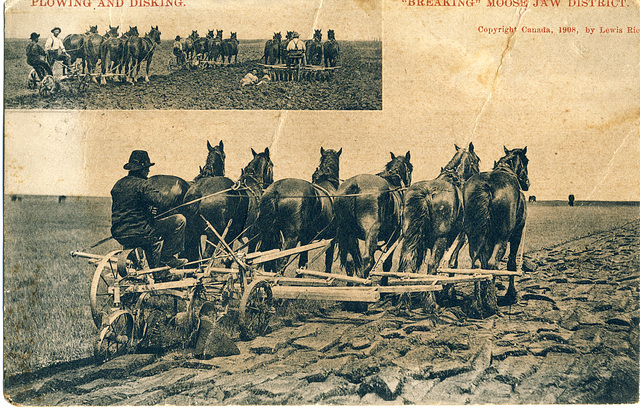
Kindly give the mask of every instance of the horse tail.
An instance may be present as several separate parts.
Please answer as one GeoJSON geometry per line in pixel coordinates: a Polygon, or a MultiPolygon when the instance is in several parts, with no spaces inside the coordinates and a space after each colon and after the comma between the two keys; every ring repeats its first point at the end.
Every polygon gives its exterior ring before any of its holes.
{"type": "Polygon", "coordinates": [[[277,190],[266,191],[260,201],[260,205],[259,214],[256,222],[260,236],[262,250],[268,250],[277,248],[281,248],[282,244],[280,237],[280,228],[277,222],[278,212],[278,206],[280,198],[277,190]]]}
{"type": "Polygon", "coordinates": [[[416,262],[420,257],[418,252],[425,250],[427,241],[430,237],[433,213],[432,208],[432,192],[426,185],[419,188],[410,188],[407,192],[403,213],[403,241],[400,261],[399,266],[400,271],[416,272],[421,267],[416,262]]]}
{"type": "Polygon", "coordinates": [[[478,255],[484,248],[490,233],[491,217],[490,207],[493,196],[490,186],[486,181],[482,181],[469,186],[469,190],[465,190],[464,221],[463,220],[464,229],[469,241],[469,245],[474,247],[476,252],[475,257],[472,253],[472,263],[476,260],[478,255]]]}
{"type": "Polygon", "coordinates": [[[357,196],[361,190],[355,181],[345,188],[343,195],[338,195],[335,200],[334,205],[334,209],[336,221],[336,241],[338,245],[339,254],[341,262],[341,266],[349,271],[353,266],[358,271],[361,267],[362,261],[357,239],[356,230],[358,229],[356,208],[357,196]],[[349,253],[353,258],[349,260],[349,253]]]}

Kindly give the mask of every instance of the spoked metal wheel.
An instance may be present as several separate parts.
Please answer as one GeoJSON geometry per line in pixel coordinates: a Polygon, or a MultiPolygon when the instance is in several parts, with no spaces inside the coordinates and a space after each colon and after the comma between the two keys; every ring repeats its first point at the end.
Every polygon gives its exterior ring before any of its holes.
{"type": "Polygon", "coordinates": [[[246,287],[241,300],[240,307],[240,324],[241,336],[246,340],[254,340],[257,336],[266,334],[269,324],[271,318],[274,313],[273,299],[271,287],[268,281],[264,280],[255,280],[246,287]]]}
{"type": "Polygon", "coordinates": [[[116,309],[123,309],[131,311],[136,303],[139,295],[135,293],[123,293],[127,286],[134,284],[141,283],[141,279],[134,276],[129,277],[132,271],[148,268],[145,258],[140,259],[137,250],[115,250],[106,255],[98,264],[94,273],[90,290],[90,304],[93,320],[97,328],[101,328],[103,319],[108,316],[116,309]]]}
{"type": "Polygon", "coordinates": [[[98,362],[104,362],[116,357],[126,354],[130,350],[132,342],[134,321],[132,314],[127,311],[119,310],[108,317],[102,326],[100,331],[99,338],[94,351],[94,356],[98,362]]]}
{"type": "Polygon", "coordinates": [[[35,69],[32,69],[28,75],[27,80],[27,88],[30,89],[34,90],[38,88],[38,83],[39,79],[37,73],[35,69]]]}
{"type": "Polygon", "coordinates": [[[50,75],[46,75],[42,80],[39,87],[39,94],[43,97],[47,97],[51,95],[56,92],[58,86],[56,82],[54,77],[50,75]]]}

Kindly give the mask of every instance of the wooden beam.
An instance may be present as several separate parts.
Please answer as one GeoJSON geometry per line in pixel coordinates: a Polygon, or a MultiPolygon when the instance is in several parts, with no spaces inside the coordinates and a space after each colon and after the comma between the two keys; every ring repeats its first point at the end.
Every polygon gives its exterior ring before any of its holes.
{"type": "Polygon", "coordinates": [[[460,269],[442,268],[437,271],[440,273],[446,273],[459,274],[474,275],[479,274],[483,275],[502,276],[522,276],[522,271],[513,271],[495,270],[473,269],[460,269]]]}
{"type": "Polygon", "coordinates": [[[333,301],[349,301],[375,303],[380,299],[380,293],[373,288],[356,287],[342,288],[310,287],[290,286],[274,286],[272,289],[273,298],[278,299],[318,300],[333,301]]]}
{"type": "Polygon", "coordinates": [[[302,278],[280,277],[262,277],[261,275],[260,279],[266,280],[270,282],[274,285],[295,286],[306,286],[304,285],[313,286],[319,286],[328,287],[330,282],[324,279],[302,278]]]}
{"type": "Polygon", "coordinates": [[[392,293],[396,294],[407,293],[430,292],[436,291],[440,291],[443,289],[442,285],[410,285],[408,286],[382,286],[374,288],[379,292],[382,293],[392,293]]]}
{"type": "Polygon", "coordinates": [[[299,274],[312,276],[343,281],[348,282],[357,283],[363,285],[371,285],[371,279],[366,279],[344,275],[314,271],[303,269],[298,269],[295,271],[299,274]]]}
{"type": "Polygon", "coordinates": [[[450,284],[470,282],[474,282],[484,280],[491,280],[493,276],[489,275],[484,275],[447,277],[430,275],[427,277],[417,277],[414,279],[395,279],[389,280],[388,286],[399,285],[417,285],[426,283],[439,284],[450,284]]]}
{"type": "Polygon", "coordinates": [[[328,244],[331,240],[322,240],[317,242],[310,244],[286,250],[280,250],[272,254],[268,254],[254,259],[252,261],[253,264],[258,264],[266,262],[285,257],[291,255],[312,250],[320,248],[328,244]]]}

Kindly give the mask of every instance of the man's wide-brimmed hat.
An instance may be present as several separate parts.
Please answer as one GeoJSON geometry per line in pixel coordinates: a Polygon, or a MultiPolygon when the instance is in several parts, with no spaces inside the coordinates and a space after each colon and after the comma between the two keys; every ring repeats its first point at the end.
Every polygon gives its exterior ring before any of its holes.
{"type": "Polygon", "coordinates": [[[40,34],[33,32],[32,34],[31,32],[30,39],[33,40],[38,39],[40,36],[40,34]]]}
{"type": "Polygon", "coordinates": [[[296,31],[295,30],[292,34],[292,38],[299,38],[299,33],[296,31]]]}
{"type": "Polygon", "coordinates": [[[176,36],[175,41],[178,41],[182,38],[179,36],[180,35],[176,36]]]}
{"type": "Polygon", "coordinates": [[[57,27],[54,27],[51,31],[52,33],[57,30],[61,32],[62,31],[61,28],[57,27]]]}
{"type": "Polygon", "coordinates": [[[130,154],[129,162],[124,165],[124,170],[138,170],[149,167],[154,165],[156,163],[151,163],[147,152],[143,150],[135,150],[130,154]]]}

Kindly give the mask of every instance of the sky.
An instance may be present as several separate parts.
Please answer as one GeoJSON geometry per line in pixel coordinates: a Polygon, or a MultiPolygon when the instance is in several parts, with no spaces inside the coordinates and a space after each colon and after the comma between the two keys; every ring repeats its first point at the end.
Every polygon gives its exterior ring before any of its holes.
{"type": "MultiPolygon", "coordinates": [[[[7,111],[5,117],[5,193],[108,196],[112,184],[125,173],[122,168],[132,149],[146,149],[155,163],[151,174],[174,174],[191,181],[206,158],[206,142],[224,141],[227,158],[227,175],[235,179],[251,158],[251,149],[271,148],[275,179],[293,177],[309,180],[320,158],[320,147],[342,149],[340,176],[345,179],[360,173],[378,173],[391,156],[411,151],[415,181],[433,179],[455,152],[454,144],[466,147],[472,141],[481,160],[481,171],[487,171],[503,155],[503,148],[528,147],[530,192],[540,200],[564,200],[571,193],[579,200],[640,200],[640,34],[586,34],[584,27],[640,27],[640,14],[637,2],[620,9],[555,7],[543,8],[409,8],[399,0],[385,0],[383,10],[369,10],[370,15],[378,15],[383,44],[383,111],[183,111],[7,111]],[[481,34],[477,27],[500,27],[505,25],[519,28],[514,36],[481,34]],[[527,34],[520,30],[524,27],[549,27],[555,34],[527,34]],[[578,34],[559,34],[558,26],[577,27],[578,34]]],[[[345,0],[340,3],[358,15],[370,3],[345,0]]],[[[215,3],[235,8],[244,1],[215,3]]]]}

